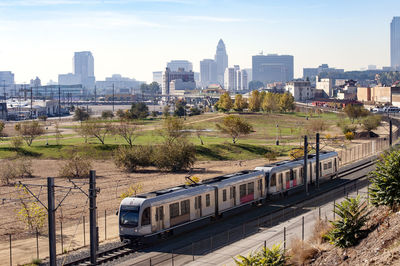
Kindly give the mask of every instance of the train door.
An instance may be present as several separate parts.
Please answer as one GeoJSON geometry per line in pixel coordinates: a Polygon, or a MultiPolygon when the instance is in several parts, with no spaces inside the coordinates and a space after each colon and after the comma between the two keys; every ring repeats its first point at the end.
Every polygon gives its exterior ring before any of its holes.
{"type": "Polygon", "coordinates": [[[156,207],[156,231],[159,231],[164,229],[164,210],[163,206],[159,206],[161,207],[156,207]]]}
{"type": "Polygon", "coordinates": [[[202,215],[202,196],[200,195],[201,196],[196,196],[195,199],[195,217],[196,219],[201,217],[202,215]]]}
{"type": "Polygon", "coordinates": [[[236,186],[232,186],[230,189],[230,196],[231,202],[231,206],[236,206],[236,186]]]}

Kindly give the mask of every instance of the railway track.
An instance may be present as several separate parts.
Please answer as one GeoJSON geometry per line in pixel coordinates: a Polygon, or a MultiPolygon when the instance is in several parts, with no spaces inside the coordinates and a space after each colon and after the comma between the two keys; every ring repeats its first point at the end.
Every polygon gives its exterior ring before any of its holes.
{"type": "MultiPolygon", "coordinates": [[[[120,258],[133,253],[140,251],[144,247],[139,247],[126,243],[116,247],[103,251],[97,253],[97,264],[103,264],[120,258]]],[[[345,169],[339,170],[337,177],[342,178],[352,174],[356,172],[371,166],[375,164],[376,160],[377,159],[373,158],[372,159],[355,165],[345,169]]],[[[63,265],[67,266],[86,265],[90,265],[90,256],[86,256],[79,259],[63,264],[63,265]]],[[[346,182],[337,186],[331,188],[323,192],[325,193],[344,186],[356,180],[362,179],[366,177],[366,174],[358,177],[350,179],[346,182]]],[[[293,204],[297,204],[311,199],[320,196],[320,192],[316,194],[295,203],[293,204]]],[[[280,210],[289,208],[293,205],[285,205],[287,206],[282,206],[280,210]]],[[[272,215],[274,213],[268,213],[268,215],[272,215]]],[[[145,246],[149,248],[149,245],[145,246]]]]}

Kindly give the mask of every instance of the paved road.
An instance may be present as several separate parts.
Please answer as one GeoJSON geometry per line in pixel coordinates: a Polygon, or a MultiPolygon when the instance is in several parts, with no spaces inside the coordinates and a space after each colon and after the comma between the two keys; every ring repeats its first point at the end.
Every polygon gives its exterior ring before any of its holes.
{"type": "MultiPolygon", "coordinates": [[[[287,206],[305,199],[305,193],[300,193],[288,198],[284,199],[259,207],[246,207],[237,212],[212,223],[208,223],[202,227],[176,236],[167,240],[159,241],[154,247],[144,250],[142,254],[133,258],[136,255],[128,256],[124,262],[119,262],[119,265],[149,265],[150,257],[154,266],[156,261],[166,259],[165,263],[161,263],[156,265],[171,265],[171,252],[180,253],[174,260],[174,265],[183,265],[193,260],[192,252],[196,257],[201,256],[198,265],[204,265],[208,261],[213,265],[217,265],[221,262],[222,264],[231,259],[233,255],[244,254],[262,244],[264,240],[269,239],[268,243],[271,244],[282,242],[283,234],[281,231],[284,225],[282,223],[258,234],[253,234],[247,238],[249,242],[245,242],[239,241],[210,253],[213,257],[203,256],[202,251],[206,248],[212,249],[211,245],[219,245],[217,237],[221,238],[226,230],[232,230],[230,236],[238,236],[237,229],[241,227],[244,222],[249,221],[262,215],[266,215],[275,212],[284,206],[287,206]],[[201,262],[202,257],[207,261],[201,262]],[[187,247],[184,251],[180,248],[187,247]],[[215,236],[212,240],[210,236],[215,236]],[[195,243],[193,247],[191,243],[195,243]]],[[[322,193],[340,184],[345,183],[348,179],[362,176],[371,171],[375,167],[371,166],[352,174],[344,179],[336,179],[322,185],[318,191],[312,187],[310,190],[310,195],[322,193]]],[[[317,207],[330,202],[333,200],[331,195],[316,201],[306,202],[302,206],[286,210],[289,214],[294,213],[302,215],[317,207]]],[[[309,234],[315,220],[312,216],[307,216],[305,230],[309,234]]],[[[344,192],[341,192],[337,195],[333,195],[336,199],[340,199],[344,192]]],[[[288,241],[292,236],[292,231],[288,229],[288,241]]],[[[301,233],[301,225],[299,230],[295,228],[296,234],[301,233]]],[[[324,216],[325,209],[323,207],[320,215],[324,216]]],[[[250,228],[243,228],[247,232],[250,228]]]]}

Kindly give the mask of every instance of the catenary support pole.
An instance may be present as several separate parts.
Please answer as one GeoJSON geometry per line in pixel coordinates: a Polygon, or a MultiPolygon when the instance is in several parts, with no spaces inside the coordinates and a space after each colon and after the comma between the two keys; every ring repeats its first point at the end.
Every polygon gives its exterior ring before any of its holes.
{"type": "Polygon", "coordinates": [[[48,177],[47,181],[48,191],[48,217],[49,239],[49,246],[50,266],[56,266],[56,239],[55,212],[55,208],[54,187],[54,178],[48,177]]]}
{"type": "Polygon", "coordinates": [[[97,251],[96,253],[97,247],[97,238],[96,217],[96,172],[93,170],[91,170],[90,173],[89,187],[90,207],[90,259],[91,265],[96,265],[97,263],[97,251]]]}
{"type": "Polygon", "coordinates": [[[308,143],[307,136],[304,136],[304,157],[303,174],[303,179],[305,187],[305,191],[307,195],[308,193],[308,187],[307,172],[307,168],[308,150],[308,143]]]}
{"type": "Polygon", "coordinates": [[[393,133],[392,130],[392,121],[390,118],[389,123],[389,145],[392,146],[393,133]]]}
{"type": "Polygon", "coordinates": [[[318,190],[319,188],[319,177],[320,173],[319,160],[320,142],[320,134],[318,133],[316,133],[316,169],[316,185],[318,190]]]}

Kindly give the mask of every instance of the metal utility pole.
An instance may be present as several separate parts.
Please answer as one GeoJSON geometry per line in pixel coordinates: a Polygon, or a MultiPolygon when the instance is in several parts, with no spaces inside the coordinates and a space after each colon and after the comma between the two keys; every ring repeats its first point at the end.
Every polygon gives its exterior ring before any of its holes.
{"type": "Polygon", "coordinates": [[[58,87],[58,114],[60,120],[61,114],[61,93],[60,84],[58,87]]]}
{"type": "Polygon", "coordinates": [[[31,98],[30,96],[31,100],[31,106],[30,110],[31,108],[30,113],[31,119],[33,119],[33,89],[31,86],[30,90],[31,88],[31,96],[30,94],[31,98]]]}
{"type": "Polygon", "coordinates": [[[90,172],[89,188],[90,208],[90,259],[91,265],[96,265],[97,255],[97,236],[96,217],[97,219],[96,213],[97,209],[96,204],[96,173],[93,169],[90,172]]]}
{"type": "Polygon", "coordinates": [[[55,207],[54,186],[54,178],[49,177],[47,178],[48,196],[48,217],[49,239],[49,245],[50,265],[52,266],[56,266],[56,240],[55,225],[56,227],[55,220],[55,207]]]}
{"type": "Polygon", "coordinates": [[[389,122],[389,145],[392,146],[393,133],[392,130],[392,119],[390,119],[389,122]]]}
{"type": "Polygon", "coordinates": [[[3,86],[4,98],[4,102],[6,102],[6,91],[5,80],[3,80],[3,86]]]}
{"type": "Polygon", "coordinates": [[[96,105],[97,93],[97,89],[95,85],[94,90],[94,102],[96,105]]]}
{"type": "Polygon", "coordinates": [[[308,189],[307,172],[307,168],[308,150],[308,142],[306,134],[304,137],[304,159],[303,174],[303,178],[305,187],[305,191],[307,195],[308,193],[308,189]]]}
{"type": "Polygon", "coordinates": [[[114,103],[115,89],[114,84],[113,82],[113,87],[112,102],[112,110],[114,113],[114,103]]]}
{"type": "Polygon", "coordinates": [[[319,188],[319,178],[320,172],[319,159],[320,141],[320,137],[319,133],[316,133],[316,185],[318,190],[319,188]]]}

